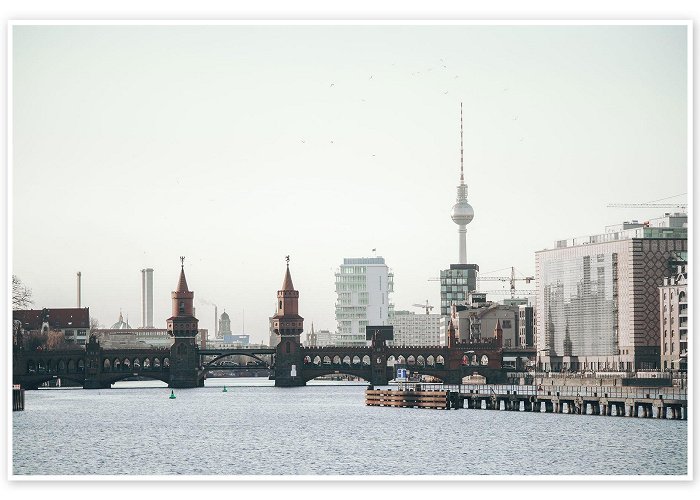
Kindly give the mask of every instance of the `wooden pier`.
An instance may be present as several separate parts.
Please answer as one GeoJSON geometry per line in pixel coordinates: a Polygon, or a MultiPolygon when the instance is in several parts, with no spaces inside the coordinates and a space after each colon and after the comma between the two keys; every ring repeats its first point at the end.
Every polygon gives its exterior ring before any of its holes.
{"type": "Polygon", "coordinates": [[[18,385],[13,385],[13,411],[24,411],[24,396],[25,390],[18,385]]]}
{"type": "Polygon", "coordinates": [[[455,398],[450,396],[450,391],[438,390],[393,390],[389,389],[373,390],[369,389],[365,391],[365,402],[367,406],[379,406],[411,408],[450,409],[454,404],[455,398]]]}
{"type": "Polygon", "coordinates": [[[679,420],[687,420],[687,390],[671,387],[593,387],[547,386],[545,390],[538,386],[502,385],[479,385],[407,384],[399,390],[366,390],[366,406],[379,406],[452,409],[458,408],[586,415],[617,416],[679,420]]]}

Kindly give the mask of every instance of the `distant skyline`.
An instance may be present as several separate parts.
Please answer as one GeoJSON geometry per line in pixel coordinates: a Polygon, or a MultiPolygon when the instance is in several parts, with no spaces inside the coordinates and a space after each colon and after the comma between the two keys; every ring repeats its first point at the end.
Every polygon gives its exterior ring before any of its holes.
{"type": "MultiPolygon", "coordinates": [[[[76,307],[76,272],[82,272],[82,303],[106,327],[117,321],[120,309],[133,327],[141,326],[141,268],[154,268],[154,327],[164,329],[182,255],[200,326],[214,332],[214,305],[230,314],[232,333],[248,333],[254,343],[268,340],[268,326],[288,256],[306,328],[334,330],[334,273],[345,257],[383,256],[394,275],[394,307],[421,313],[413,304],[439,304],[439,271],[458,261],[457,226],[449,218],[460,178],[459,107],[464,105],[464,165],[474,219],[467,227],[467,261],[478,264],[482,274],[508,276],[512,265],[520,275],[535,276],[534,251],[552,247],[555,240],[604,232],[607,225],[659,217],[667,210],[607,209],[607,203],[655,201],[687,202],[688,184],[687,29],[685,25],[499,26],[461,25],[231,26],[14,26],[12,58],[12,270],[33,290],[34,308],[76,307]]],[[[493,281],[481,288],[500,288],[493,281]]]]}

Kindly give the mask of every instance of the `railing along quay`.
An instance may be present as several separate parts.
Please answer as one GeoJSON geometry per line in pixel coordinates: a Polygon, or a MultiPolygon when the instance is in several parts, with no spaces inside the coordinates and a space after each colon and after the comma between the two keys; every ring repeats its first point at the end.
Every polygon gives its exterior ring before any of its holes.
{"type": "MultiPolygon", "coordinates": [[[[445,391],[448,403],[447,408],[458,408],[555,413],[586,415],[624,416],[645,418],[676,419],[687,420],[687,389],[675,387],[609,387],[587,386],[577,387],[567,386],[497,385],[465,384],[455,385],[422,383],[418,384],[407,383],[399,386],[399,392],[403,394],[403,398],[410,397],[411,393],[429,393],[433,391],[445,391]]],[[[385,406],[409,406],[402,404],[385,406]]]]}

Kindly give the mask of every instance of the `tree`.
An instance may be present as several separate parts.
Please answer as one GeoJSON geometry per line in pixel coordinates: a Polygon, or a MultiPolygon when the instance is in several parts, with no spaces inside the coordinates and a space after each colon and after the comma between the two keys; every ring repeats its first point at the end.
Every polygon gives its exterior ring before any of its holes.
{"type": "Polygon", "coordinates": [[[12,306],[13,310],[24,309],[33,304],[31,289],[26,286],[22,282],[14,273],[12,276],[12,284],[13,288],[12,293],[12,306]]]}

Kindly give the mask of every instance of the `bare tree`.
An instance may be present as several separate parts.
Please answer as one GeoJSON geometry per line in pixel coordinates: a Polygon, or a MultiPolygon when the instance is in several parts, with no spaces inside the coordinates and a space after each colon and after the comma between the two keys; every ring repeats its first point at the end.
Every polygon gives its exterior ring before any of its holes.
{"type": "Polygon", "coordinates": [[[90,317],[90,330],[91,332],[95,330],[100,328],[100,323],[98,319],[94,317],[90,317]]]}
{"type": "Polygon", "coordinates": [[[33,304],[31,289],[26,286],[22,282],[17,276],[13,274],[12,279],[13,292],[12,299],[12,306],[13,310],[24,309],[33,304]]]}

